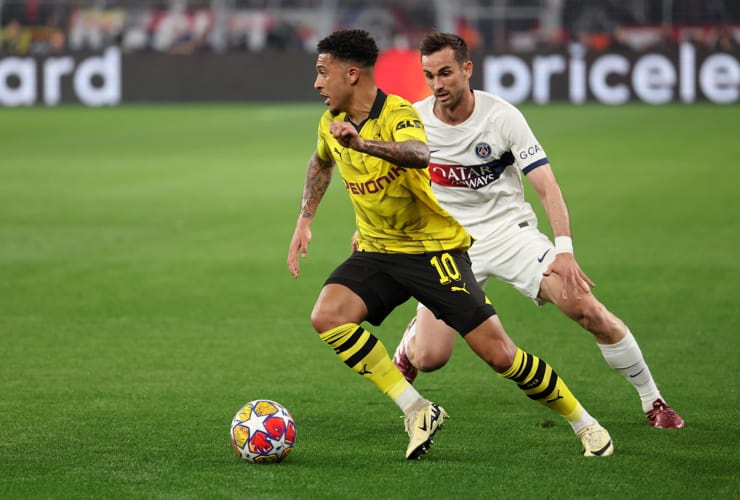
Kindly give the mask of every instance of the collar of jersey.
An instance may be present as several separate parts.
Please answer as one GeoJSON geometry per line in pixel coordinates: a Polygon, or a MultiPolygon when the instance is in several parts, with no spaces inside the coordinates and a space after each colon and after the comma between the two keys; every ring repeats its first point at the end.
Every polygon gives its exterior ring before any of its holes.
{"type": "Polygon", "coordinates": [[[355,125],[349,118],[349,114],[345,113],[344,121],[353,124],[358,131],[360,130],[365,122],[372,119],[376,119],[379,117],[388,95],[378,88],[375,100],[372,107],[370,112],[367,118],[363,120],[360,124],[355,125]]]}

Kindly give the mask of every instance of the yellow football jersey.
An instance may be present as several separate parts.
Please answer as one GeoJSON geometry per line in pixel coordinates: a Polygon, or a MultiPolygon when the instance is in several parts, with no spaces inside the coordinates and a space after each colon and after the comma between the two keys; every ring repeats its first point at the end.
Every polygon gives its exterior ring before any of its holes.
{"type": "MultiPolygon", "coordinates": [[[[410,168],[393,164],[377,157],[342,147],[330,133],[330,122],[348,119],[345,112],[334,116],[327,110],[320,119],[318,130],[317,153],[320,159],[335,161],[355,210],[359,250],[387,253],[416,253],[469,248],[472,239],[459,222],[440,206],[431,189],[428,169],[410,168]]],[[[412,139],[427,142],[423,126],[417,111],[409,102],[398,96],[388,95],[379,90],[368,118],[359,125],[359,134],[364,140],[401,142],[412,139]]]]}

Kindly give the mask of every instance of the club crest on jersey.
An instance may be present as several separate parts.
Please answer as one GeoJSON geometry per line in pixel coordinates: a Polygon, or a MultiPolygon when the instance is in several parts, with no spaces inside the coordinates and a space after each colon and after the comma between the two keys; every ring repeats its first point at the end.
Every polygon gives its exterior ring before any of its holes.
{"type": "Polygon", "coordinates": [[[484,160],[489,158],[492,153],[492,147],[488,143],[482,142],[475,145],[475,152],[478,157],[484,160]]]}

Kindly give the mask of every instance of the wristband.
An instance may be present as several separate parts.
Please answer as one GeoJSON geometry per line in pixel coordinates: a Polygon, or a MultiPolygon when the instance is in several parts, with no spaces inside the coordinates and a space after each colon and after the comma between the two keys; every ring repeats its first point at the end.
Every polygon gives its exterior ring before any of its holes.
{"type": "Polygon", "coordinates": [[[568,236],[556,236],[555,239],[555,255],[563,253],[568,253],[573,254],[573,247],[572,238],[568,236]]]}

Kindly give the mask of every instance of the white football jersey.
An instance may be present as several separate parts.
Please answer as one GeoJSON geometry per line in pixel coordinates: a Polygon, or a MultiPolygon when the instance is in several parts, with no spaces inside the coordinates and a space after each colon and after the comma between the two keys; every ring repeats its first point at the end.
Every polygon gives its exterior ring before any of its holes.
{"type": "Polygon", "coordinates": [[[507,101],[486,92],[475,90],[475,105],[473,113],[465,122],[453,126],[442,122],[433,114],[434,96],[429,97],[414,104],[420,114],[425,127],[431,154],[429,167],[433,190],[442,206],[447,210],[478,240],[524,221],[536,226],[536,216],[531,206],[525,201],[522,176],[538,166],[548,163],[547,157],[521,112],[507,101]]]}

